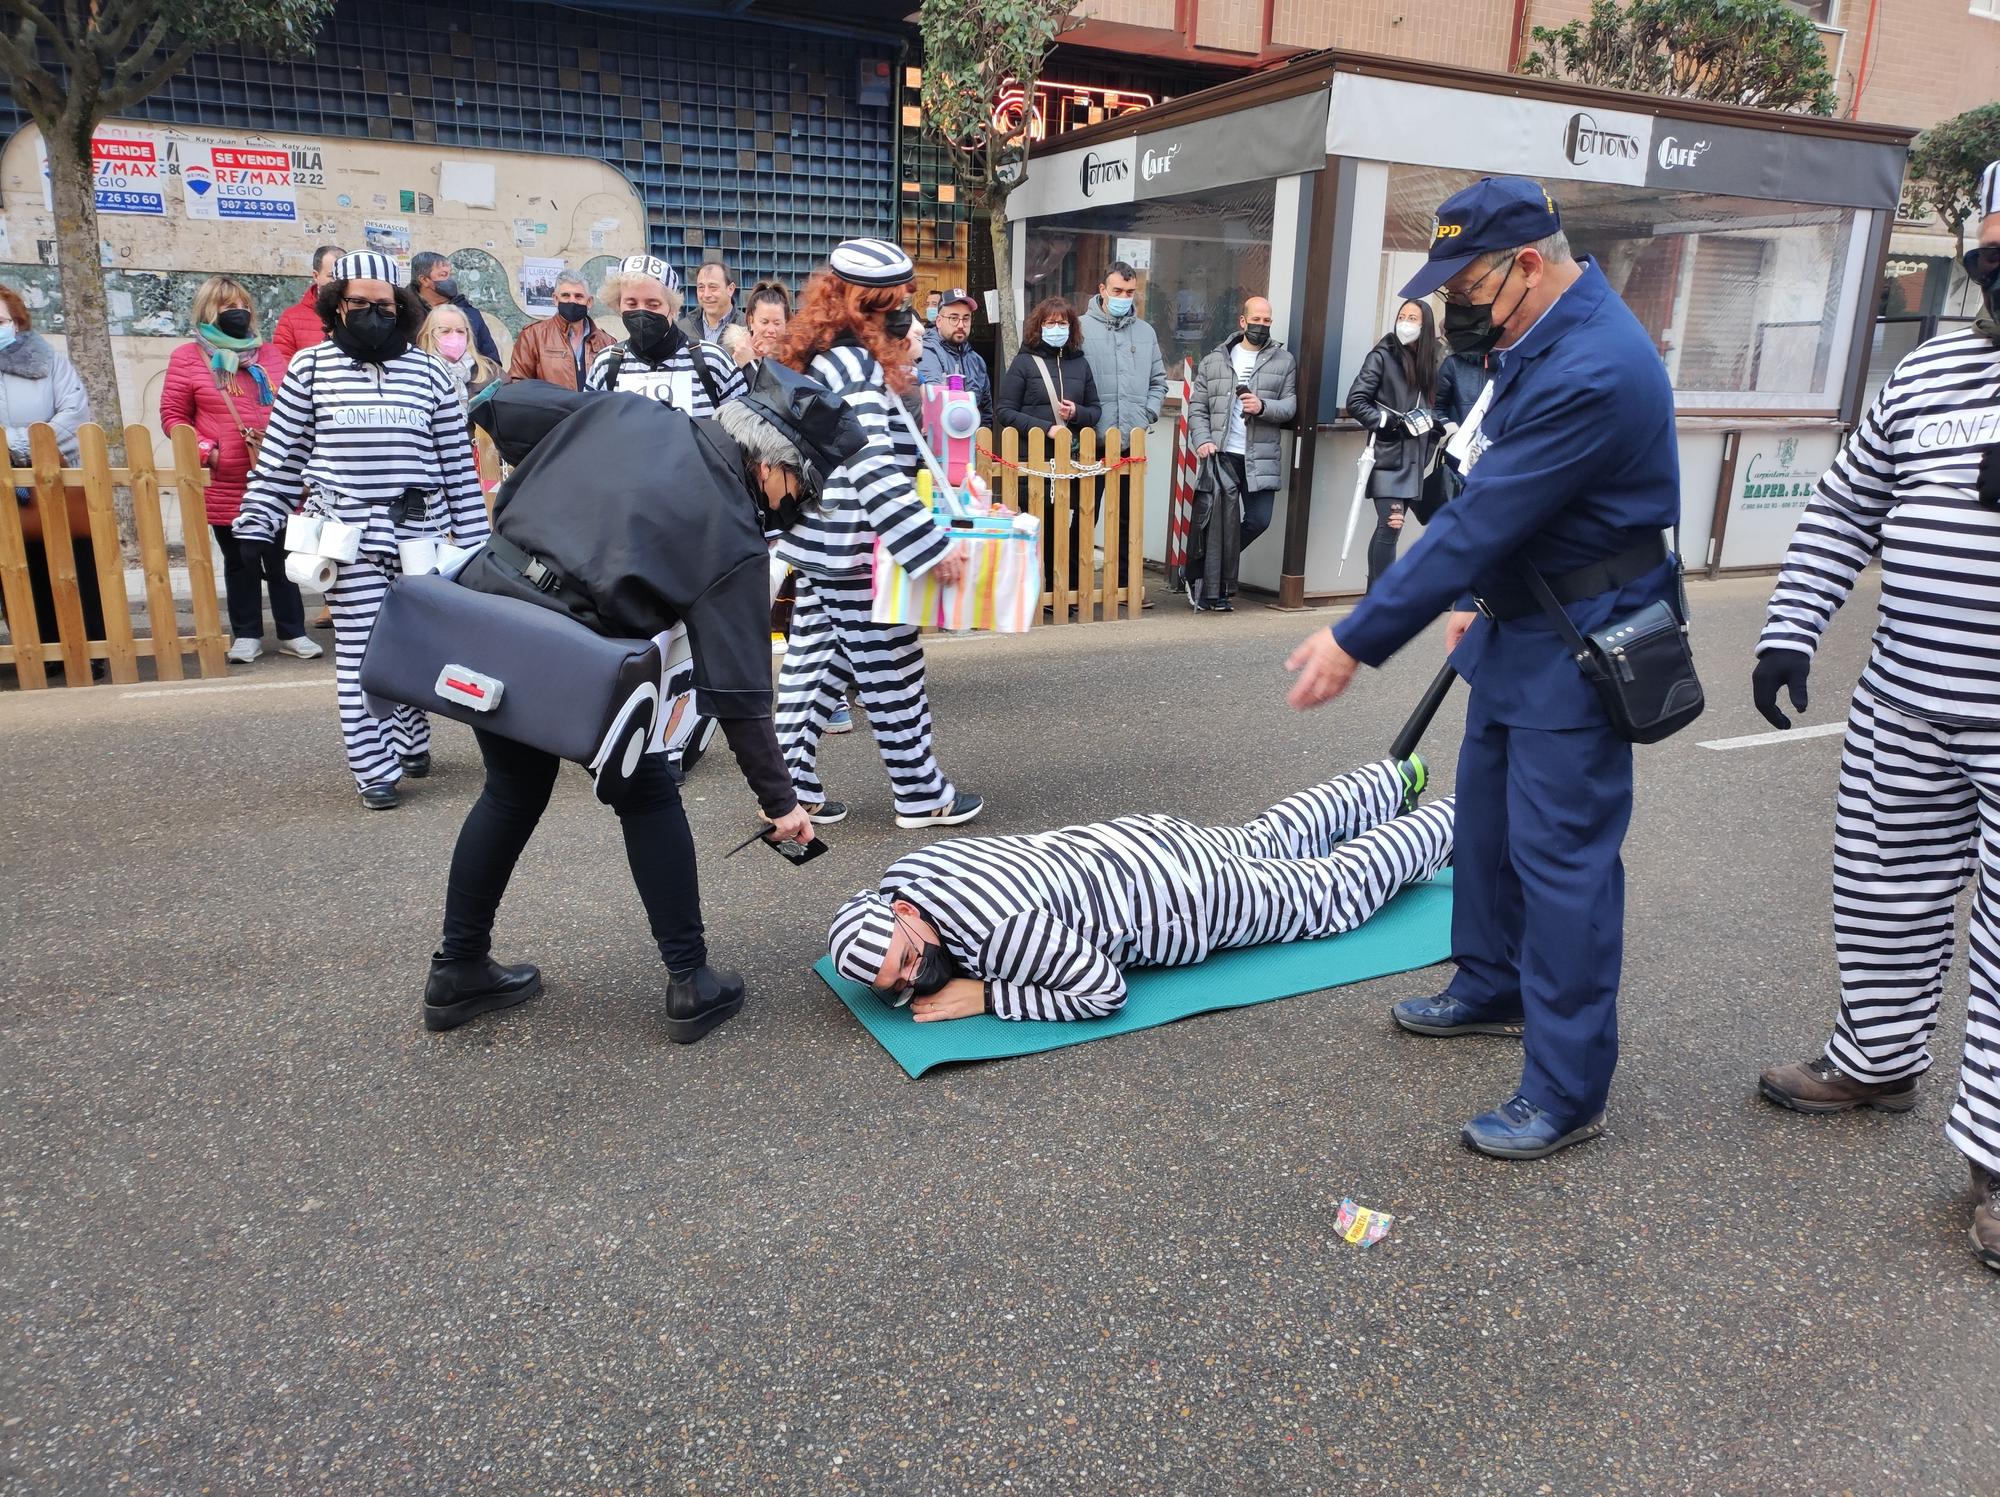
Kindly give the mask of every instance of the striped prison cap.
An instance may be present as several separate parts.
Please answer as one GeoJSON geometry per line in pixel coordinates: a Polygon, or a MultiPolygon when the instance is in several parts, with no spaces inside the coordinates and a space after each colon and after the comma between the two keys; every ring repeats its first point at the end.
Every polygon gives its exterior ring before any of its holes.
{"type": "Polygon", "coordinates": [[[357,251],[342,255],[333,266],[332,279],[341,281],[367,279],[381,280],[397,287],[404,285],[404,275],[401,267],[393,257],[376,251],[357,251]]]}
{"type": "Polygon", "coordinates": [[[894,914],[888,899],[878,892],[865,890],[855,894],[842,904],[834,915],[828,934],[829,951],[836,971],[849,980],[873,986],[888,955],[889,945],[895,930],[894,914]]]}
{"type": "Polygon", "coordinates": [[[835,247],[828,265],[835,275],[849,283],[869,287],[900,287],[915,279],[915,267],[907,253],[895,243],[875,238],[858,238],[844,241],[835,247]]]}
{"type": "Polygon", "coordinates": [[[1978,196],[1979,204],[1976,217],[1982,218],[2000,213],[2000,159],[1988,164],[1984,171],[1978,196]]]}
{"type": "Polygon", "coordinates": [[[632,274],[643,275],[660,281],[668,290],[678,292],[681,288],[681,281],[675,270],[663,260],[655,256],[643,254],[626,257],[620,261],[618,269],[621,274],[632,274]]]}

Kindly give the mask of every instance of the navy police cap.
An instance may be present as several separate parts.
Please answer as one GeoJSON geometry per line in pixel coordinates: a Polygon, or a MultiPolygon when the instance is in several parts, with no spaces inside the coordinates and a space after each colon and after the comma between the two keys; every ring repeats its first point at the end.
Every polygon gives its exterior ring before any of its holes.
{"type": "Polygon", "coordinates": [[[1562,223],[1554,201],[1540,183],[1521,177],[1487,177],[1448,198],[1437,210],[1435,226],[1426,264],[1398,293],[1404,299],[1429,296],[1480,255],[1524,247],[1559,231],[1562,223]]]}

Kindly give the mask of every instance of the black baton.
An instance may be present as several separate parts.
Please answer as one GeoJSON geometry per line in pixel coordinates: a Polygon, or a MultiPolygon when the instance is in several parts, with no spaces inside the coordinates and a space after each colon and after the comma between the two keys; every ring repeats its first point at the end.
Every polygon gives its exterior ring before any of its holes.
{"type": "Polygon", "coordinates": [[[1392,743],[1389,756],[1398,761],[1410,758],[1458,676],[1451,664],[1446,664],[1430,683],[1417,705],[1392,743]]]}

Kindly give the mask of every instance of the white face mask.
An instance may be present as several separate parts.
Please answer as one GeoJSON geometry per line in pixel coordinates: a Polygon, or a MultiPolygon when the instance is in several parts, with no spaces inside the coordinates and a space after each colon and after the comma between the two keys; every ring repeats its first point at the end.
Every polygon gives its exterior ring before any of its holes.
{"type": "Polygon", "coordinates": [[[1421,331],[1421,324],[1399,321],[1395,326],[1395,333],[1398,340],[1402,345],[1407,346],[1414,344],[1419,338],[1421,331]]]}

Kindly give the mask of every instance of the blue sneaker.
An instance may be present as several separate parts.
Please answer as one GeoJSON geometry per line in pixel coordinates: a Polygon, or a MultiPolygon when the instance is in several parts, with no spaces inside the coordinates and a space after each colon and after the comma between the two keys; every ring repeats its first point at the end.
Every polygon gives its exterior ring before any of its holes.
{"type": "Polygon", "coordinates": [[[842,734],[852,732],[855,726],[850,705],[844,702],[829,717],[826,732],[834,734],[842,734]]]}
{"type": "Polygon", "coordinates": [[[1531,1160],[1544,1158],[1572,1145],[1594,1139],[1603,1132],[1605,1117],[1602,1113],[1566,1132],[1541,1108],[1517,1094],[1502,1105],[1469,1121],[1462,1131],[1462,1140],[1475,1150],[1495,1158],[1531,1160]]]}
{"type": "Polygon", "coordinates": [[[1468,1034],[1498,1035],[1518,1038],[1523,1034],[1524,1022],[1520,1016],[1496,1019],[1480,1016],[1447,991],[1436,995],[1402,1001],[1393,1006],[1391,1012],[1395,1023],[1407,1032],[1429,1036],[1452,1036],[1468,1034]]]}

